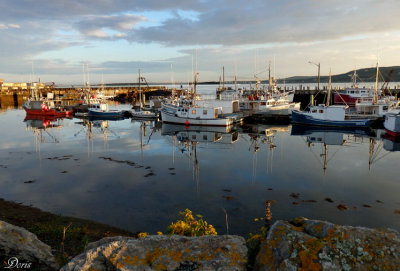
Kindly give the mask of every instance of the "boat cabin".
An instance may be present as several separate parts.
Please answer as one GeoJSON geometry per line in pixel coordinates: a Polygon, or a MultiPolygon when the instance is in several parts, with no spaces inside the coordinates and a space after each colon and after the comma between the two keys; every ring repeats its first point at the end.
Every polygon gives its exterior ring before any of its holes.
{"type": "Polygon", "coordinates": [[[93,110],[105,112],[109,111],[109,109],[108,104],[102,103],[94,103],[96,104],[91,104],[89,105],[89,109],[93,109],[93,110]]]}
{"type": "Polygon", "coordinates": [[[327,120],[336,121],[340,121],[345,119],[345,106],[341,106],[337,105],[326,106],[322,104],[321,104],[317,106],[310,106],[310,110],[308,115],[316,119],[327,120]]]}
{"type": "Polygon", "coordinates": [[[213,119],[218,118],[219,112],[223,109],[217,107],[213,108],[207,107],[178,107],[176,113],[177,117],[187,118],[198,119],[213,119]]]}

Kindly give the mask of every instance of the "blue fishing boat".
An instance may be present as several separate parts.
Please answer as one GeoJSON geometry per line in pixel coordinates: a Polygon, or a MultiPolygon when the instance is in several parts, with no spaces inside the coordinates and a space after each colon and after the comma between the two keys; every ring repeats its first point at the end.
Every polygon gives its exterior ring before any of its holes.
{"type": "Polygon", "coordinates": [[[314,105],[309,106],[309,111],[304,111],[292,110],[292,123],[320,126],[333,127],[370,127],[370,119],[363,119],[346,117],[345,112],[347,106],[339,105],[330,105],[331,89],[331,74],[329,74],[329,85],[327,97],[328,97],[326,105],[322,104],[316,106],[314,105]]]}
{"type": "Polygon", "coordinates": [[[370,127],[370,119],[352,119],[346,118],[345,113],[346,106],[335,105],[331,106],[321,105],[316,106],[310,106],[309,111],[302,111],[292,110],[292,123],[321,126],[336,127],[370,127]]]}
{"type": "Polygon", "coordinates": [[[124,115],[124,111],[118,110],[110,110],[108,104],[102,103],[98,103],[96,104],[91,104],[88,109],[88,116],[91,117],[96,117],[119,118],[123,116],[124,115]]]}

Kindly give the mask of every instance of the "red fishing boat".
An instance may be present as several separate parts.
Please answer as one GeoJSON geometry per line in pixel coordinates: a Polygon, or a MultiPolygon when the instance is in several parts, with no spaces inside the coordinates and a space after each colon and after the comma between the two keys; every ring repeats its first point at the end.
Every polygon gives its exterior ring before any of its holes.
{"type": "Polygon", "coordinates": [[[62,107],[53,106],[50,102],[43,100],[44,101],[38,100],[28,100],[22,106],[28,115],[52,116],[57,117],[68,117],[73,115],[73,111],[72,109],[68,110],[62,107]]]}

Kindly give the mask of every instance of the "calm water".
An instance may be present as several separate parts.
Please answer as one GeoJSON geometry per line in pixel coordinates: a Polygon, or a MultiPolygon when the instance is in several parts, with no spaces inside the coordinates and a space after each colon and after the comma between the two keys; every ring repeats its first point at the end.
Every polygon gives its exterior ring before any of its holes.
{"type": "MultiPolygon", "coordinates": [[[[297,216],[328,220],[335,223],[400,229],[400,215],[393,212],[400,209],[400,182],[399,171],[400,151],[390,151],[399,146],[381,136],[384,131],[376,131],[371,135],[359,130],[356,134],[337,131],[320,131],[288,126],[265,126],[238,127],[228,133],[224,130],[195,129],[157,123],[132,121],[128,119],[117,121],[98,121],[90,122],[78,119],[64,119],[55,121],[25,120],[25,111],[19,109],[9,109],[0,113],[0,197],[9,200],[37,207],[53,213],[89,219],[134,231],[163,232],[170,223],[178,218],[178,212],[188,208],[200,214],[222,234],[226,232],[224,209],[228,213],[230,233],[246,234],[259,228],[262,224],[253,220],[264,216],[266,200],[276,200],[272,208],[273,219],[290,219],[297,216]],[[341,211],[335,207],[339,204],[346,204],[350,210],[341,211]],[[291,197],[291,193],[299,193],[298,198],[291,197]],[[326,201],[329,196],[334,203],[326,201]],[[43,130],[43,124],[50,125],[43,130]]],[[[127,105],[118,108],[128,109],[127,105]]]]}

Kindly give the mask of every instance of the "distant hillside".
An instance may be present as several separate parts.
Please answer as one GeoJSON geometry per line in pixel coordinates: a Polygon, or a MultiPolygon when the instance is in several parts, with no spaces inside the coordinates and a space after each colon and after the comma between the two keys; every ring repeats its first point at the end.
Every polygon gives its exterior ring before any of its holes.
{"type": "MultiPolygon", "coordinates": [[[[380,71],[379,82],[383,82],[386,81],[391,70],[393,70],[390,82],[400,82],[400,66],[392,66],[390,67],[380,67],[379,70],[380,71]]],[[[364,82],[375,82],[376,74],[376,67],[369,68],[357,69],[357,82],[361,83],[364,82]]],[[[287,83],[317,83],[317,75],[312,76],[295,76],[282,79],[278,79],[278,83],[283,83],[284,81],[287,83]]],[[[336,75],[332,75],[332,83],[342,83],[351,82],[354,71],[350,71],[345,73],[336,75]]],[[[323,83],[327,83],[329,79],[329,76],[321,76],[320,80],[322,84],[323,83]]],[[[239,81],[238,84],[245,84],[254,83],[254,81],[239,81]]],[[[219,84],[219,82],[201,82],[198,84],[219,84]]],[[[268,83],[268,80],[262,80],[262,83],[268,83]]],[[[230,81],[225,84],[230,84],[235,82],[230,81]]]]}
{"type": "MultiPolygon", "coordinates": [[[[391,70],[393,70],[392,75],[391,82],[400,82],[400,66],[392,66],[390,67],[379,67],[380,75],[379,81],[381,82],[386,81],[391,70]]],[[[357,82],[374,82],[376,77],[376,67],[370,68],[357,69],[357,82]]],[[[285,79],[286,83],[317,83],[317,76],[296,76],[294,77],[290,77],[285,79]]],[[[341,83],[347,82],[351,82],[354,71],[350,71],[344,74],[332,75],[332,82],[341,83]]],[[[321,76],[321,82],[325,83],[329,81],[329,76],[321,76]]],[[[283,83],[283,79],[278,81],[283,83]]]]}

